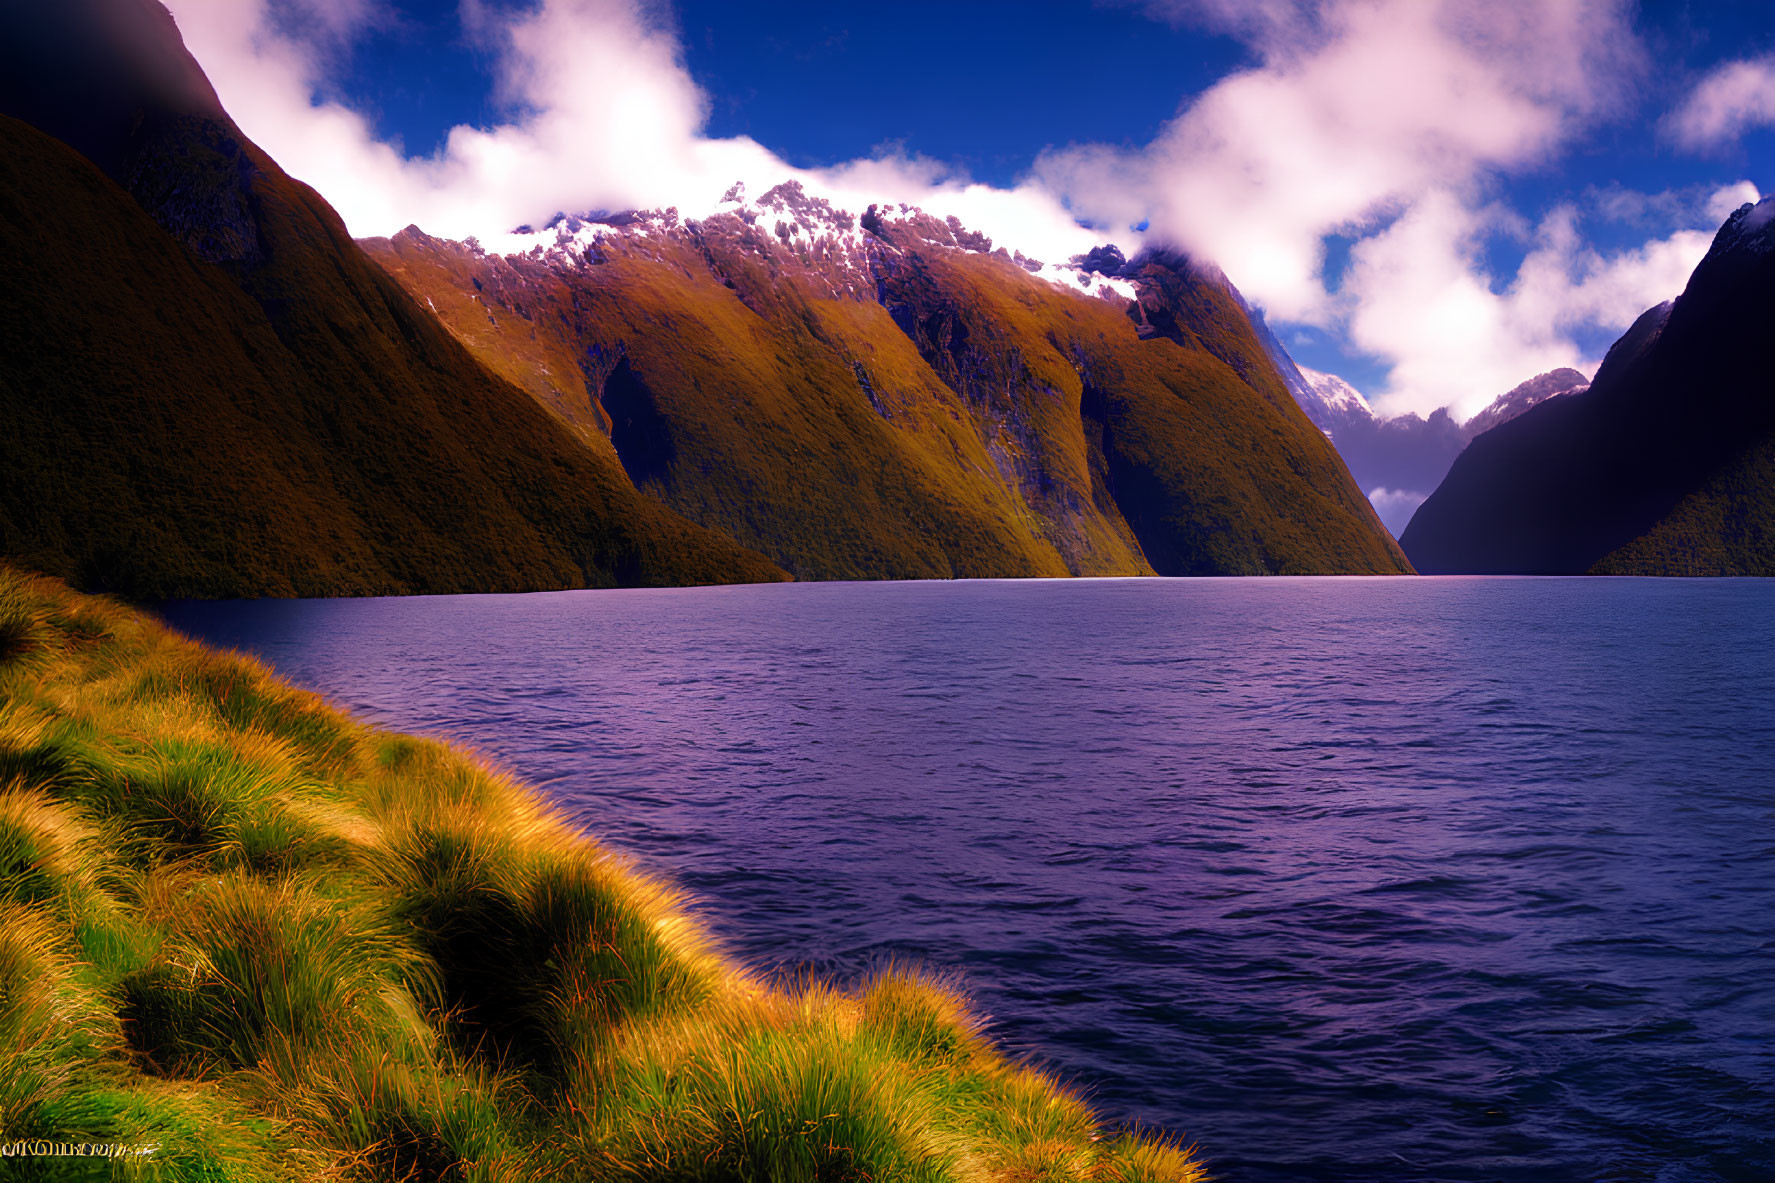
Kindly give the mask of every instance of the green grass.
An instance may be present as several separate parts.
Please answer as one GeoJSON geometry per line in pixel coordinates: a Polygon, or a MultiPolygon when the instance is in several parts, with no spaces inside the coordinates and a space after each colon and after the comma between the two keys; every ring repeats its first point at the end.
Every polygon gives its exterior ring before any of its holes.
{"type": "Polygon", "coordinates": [[[253,660],[201,648],[126,608],[0,566],[0,1139],[157,1145],[145,1160],[0,1159],[0,1178],[220,1180],[1199,1180],[1203,1174],[1179,1145],[1111,1127],[1046,1074],[1001,1055],[952,987],[891,969],[853,988],[764,982],[727,959],[684,915],[672,890],[612,858],[531,790],[453,746],[373,729],[278,681],[253,660]]]}

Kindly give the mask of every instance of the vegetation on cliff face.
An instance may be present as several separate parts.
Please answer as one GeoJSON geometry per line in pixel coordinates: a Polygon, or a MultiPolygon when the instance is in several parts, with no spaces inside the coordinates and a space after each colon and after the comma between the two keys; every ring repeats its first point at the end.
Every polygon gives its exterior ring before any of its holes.
{"type": "Polygon", "coordinates": [[[0,21],[0,411],[0,554],[87,586],[144,596],[473,591],[783,578],[771,564],[636,493],[621,468],[484,368],[356,247],[333,210],[239,134],[156,0],[68,0],[9,8],[0,21]]]}
{"type": "Polygon", "coordinates": [[[410,230],[363,245],[479,357],[587,436],[605,436],[635,483],[692,519],[762,552],[802,578],[1082,574],[1391,573],[1410,569],[1329,445],[1289,397],[1229,285],[1180,258],[1153,262],[1139,279],[1161,326],[1138,323],[1144,310],[1063,290],[999,256],[966,249],[952,228],[925,216],[865,218],[866,237],[844,215],[786,185],[747,210],[689,223],[655,216],[640,234],[613,229],[587,249],[498,257],[410,230]],[[817,228],[817,235],[766,230],[773,210],[817,228]]]}
{"type": "Polygon", "coordinates": [[[1775,576],[1775,452],[1775,438],[1767,438],[1748,449],[1693,492],[1688,493],[1646,533],[1603,557],[1592,569],[1595,574],[1653,576],[1775,576]]]}
{"type": "MultiPolygon", "coordinates": [[[[486,364],[536,390],[535,339],[548,343],[550,377],[580,422],[609,421],[611,445],[638,486],[693,519],[754,547],[803,578],[923,578],[1066,575],[1068,567],[1023,502],[1006,488],[960,397],[939,382],[879,304],[832,298],[803,276],[769,273],[738,249],[719,279],[691,241],[663,240],[632,254],[615,254],[587,277],[552,270],[547,265],[476,257],[463,247],[408,234],[370,251],[419,297],[429,300],[486,364]],[[721,280],[745,284],[746,300],[721,280]]],[[[1123,551],[1123,567],[1139,561],[1123,551]]]]}
{"type": "Polygon", "coordinates": [[[570,267],[540,256],[499,259],[413,232],[370,245],[398,282],[349,238],[335,212],[238,132],[156,0],[72,0],[7,15],[0,58],[0,413],[0,554],[86,587],[144,597],[410,593],[817,578],[1372,572],[1409,569],[1331,449],[1286,395],[1230,285],[1182,260],[1152,261],[1140,278],[1151,309],[1057,290],[962,228],[910,211],[858,220],[785,184],[769,196],[777,223],[731,214],[619,236],[570,267]],[[800,230],[804,216],[841,232],[816,241],[800,230]]]}
{"type": "MultiPolygon", "coordinates": [[[[849,992],[818,984],[775,987],[727,961],[681,913],[671,891],[611,858],[527,788],[446,744],[375,730],[278,681],[257,663],[186,642],[134,612],[0,567],[0,1128],[8,1139],[158,1145],[149,1165],[170,1180],[765,1180],[1197,1180],[1193,1159],[1172,1144],[1111,1129],[1043,1073],[1004,1059],[952,989],[904,972],[887,972],[849,992]]],[[[87,1161],[0,1159],[0,1178],[86,1178],[87,1161]]]]}
{"type": "Polygon", "coordinates": [[[232,271],[197,258],[78,153],[21,122],[0,117],[0,414],[0,554],[86,586],[145,596],[311,595],[500,590],[782,578],[770,564],[637,494],[618,465],[591,451],[521,392],[487,372],[356,248],[329,207],[259,156],[252,188],[264,259],[232,271]]]}

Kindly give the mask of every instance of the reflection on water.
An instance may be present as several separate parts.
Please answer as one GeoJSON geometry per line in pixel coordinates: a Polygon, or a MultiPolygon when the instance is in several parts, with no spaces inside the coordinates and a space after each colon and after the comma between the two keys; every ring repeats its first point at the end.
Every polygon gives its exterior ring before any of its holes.
{"type": "Polygon", "coordinates": [[[754,963],[851,977],[891,957],[962,973],[1001,1040],[1057,1068],[1109,1111],[1187,1134],[1225,1180],[1767,1180],[1775,1169],[1775,582],[1328,579],[819,585],[380,600],[168,605],[172,622],[206,639],[259,652],[290,677],[392,725],[476,744],[568,805],[590,830],[689,888],[732,950],[754,963]]]}

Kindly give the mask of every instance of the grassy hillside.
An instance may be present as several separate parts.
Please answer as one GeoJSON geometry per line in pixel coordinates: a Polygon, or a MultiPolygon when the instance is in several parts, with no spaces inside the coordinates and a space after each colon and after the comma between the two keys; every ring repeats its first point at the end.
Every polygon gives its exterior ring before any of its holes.
{"type": "MultiPolygon", "coordinates": [[[[489,256],[412,230],[365,247],[491,368],[520,385],[587,438],[604,435],[634,481],[687,516],[762,552],[799,576],[816,578],[1408,571],[1407,565],[1330,446],[1289,397],[1230,287],[1159,266],[1171,284],[1159,313],[1170,334],[1142,339],[1125,303],[1061,290],[1000,257],[957,249],[951,229],[929,218],[881,224],[864,247],[842,235],[773,234],[731,212],[692,225],[656,224],[644,235],[609,235],[584,260],[489,256]]],[[[782,209],[849,230],[842,216],[794,191],[782,209]]]]}
{"type": "MultiPolygon", "coordinates": [[[[0,1127],[7,1139],[157,1144],[148,1176],[177,1180],[1195,1180],[1204,1177],[1188,1154],[1165,1142],[1116,1132],[1042,1074],[1004,1059],[951,989],[891,971],[848,991],[817,984],[775,987],[730,964],[679,912],[671,891],[613,860],[528,789],[445,744],[372,729],[277,681],[260,665],[187,642],[129,610],[0,567],[0,1127]]],[[[80,1159],[0,1159],[0,1179],[109,1178],[80,1159]]]]}
{"type": "Polygon", "coordinates": [[[1161,575],[1407,573],[1410,568],[1331,446],[1288,393],[1230,286],[1180,259],[1148,264],[1139,305],[1079,296],[1031,276],[1003,258],[919,249],[883,288],[910,311],[920,349],[947,381],[989,407],[1002,398],[1001,417],[1017,425],[1032,444],[1059,453],[1039,467],[1051,514],[1087,499],[1114,512],[1153,569],[1161,575]],[[1130,314],[1151,316],[1159,334],[1142,340],[1130,314]]]}

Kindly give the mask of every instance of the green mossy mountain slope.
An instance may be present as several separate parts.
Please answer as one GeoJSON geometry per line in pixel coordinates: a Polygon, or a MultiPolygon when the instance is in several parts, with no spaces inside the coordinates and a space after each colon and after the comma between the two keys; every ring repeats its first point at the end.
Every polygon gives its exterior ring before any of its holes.
{"type": "Polygon", "coordinates": [[[1147,262],[1141,307],[1063,290],[998,255],[967,248],[977,237],[917,213],[891,222],[870,213],[867,236],[852,235],[850,217],[788,184],[766,195],[754,209],[690,223],[654,214],[642,234],[612,229],[589,248],[502,256],[409,230],[364,246],[492,369],[517,383],[589,439],[604,435],[638,486],[806,578],[1139,574],[1396,573],[1410,569],[1330,447],[1289,397],[1231,286],[1180,258],[1147,262]],[[770,231],[771,210],[828,232],[770,231]]]}
{"type": "Polygon", "coordinates": [[[476,361],[352,242],[334,211],[246,140],[228,119],[165,9],[153,0],[69,0],[11,8],[0,21],[0,407],[0,553],[84,585],[148,597],[470,591],[783,578],[771,564],[638,495],[621,469],[476,361]]]}
{"type": "MultiPolygon", "coordinates": [[[[684,915],[671,891],[614,860],[529,789],[446,744],[375,730],[278,681],[257,663],[186,642],[141,615],[0,566],[0,1129],[7,1140],[155,1146],[153,1156],[116,1175],[178,1183],[688,1180],[1196,1183],[1201,1167],[1174,1144],[1115,1130],[1047,1076],[996,1051],[956,992],[915,975],[888,971],[850,991],[809,983],[780,988],[730,963],[684,915]]],[[[114,1175],[89,1159],[0,1158],[0,1180],[81,1180],[114,1175]]]]}
{"type": "Polygon", "coordinates": [[[0,415],[0,553],[83,585],[143,596],[318,595],[531,589],[622,583],[680,583],[781,578],[768,563],[637,495],[620,469],[592,452],[520,392],[488,373],[354,247],[331,210],[260,157],[252,184],[263,262],[234,272],[196,257],[75,151],[20,122],[0,116],[0,415]]]}
{"type": "MultiPolygon", "coordinates": [[[[831,298],[803,276],[742,273],[752,306],[717,278],[694,243],[669,239],[613,255],[588,278],[525,261],[478,257],[459,245],[409,234],[365,245],[395,276],[430,303],[487,365],[535,391],[541,360],[560,393],[550,404],[583,425],[609,424],[605,442],[638,485],[692,518],[761,550],[800,578],[924,578],[1067,575],[1068,566],[1023,501],[1006,488],[960,397],[938,380],[879,304],[831,298]]],[[[1124,547],[1119,568],[1138,568],[1139,559],[1124,547]]]]}

